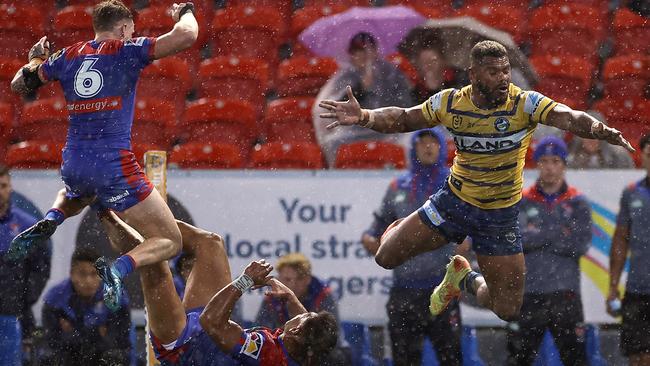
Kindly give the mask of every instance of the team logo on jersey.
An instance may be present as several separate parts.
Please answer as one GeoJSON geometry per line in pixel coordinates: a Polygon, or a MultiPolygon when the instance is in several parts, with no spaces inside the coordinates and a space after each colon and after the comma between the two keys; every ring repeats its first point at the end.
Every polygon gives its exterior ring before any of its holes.
{"type": "Polygon", "coordinates": [[[516,240],[516,234],[513,232],[509,232],[505,235],[505,239],[510,243],[514,243],[516,240]]]}
{"type": "Polygon", "coordinates": [[[498,118],[497,118],[494,124],[496,130],[500,132],[504,132],[509,128],[510,124],[510,123],[506,118],[500,117],[498,118]]]}
{"type": "Polygon", "coordinates": [[[463,120],[461,116],[455,115],[454,114],[452,122],[452,126],[454,129],[458,129],[462,126],[463,120]]]}
{"type": "Polygon", "coordinates": [[[264,340],[259,334],[255,333],[248,333],[245,341],[241,349],[241,353],[254,359],[258,359],[260,355],[264,340]]]}

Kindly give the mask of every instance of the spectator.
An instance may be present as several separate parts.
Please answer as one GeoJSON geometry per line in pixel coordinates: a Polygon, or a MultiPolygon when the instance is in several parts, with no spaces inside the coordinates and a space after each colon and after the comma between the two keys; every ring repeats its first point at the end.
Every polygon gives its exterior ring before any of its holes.
{"type": "MultiPolygon", "coordinates": [[[[8,260],[5,255],[0,255],[0,319],[1,323],[0,332],[0,364],[10,366],[22,364],[22,343],[28,348],[34,328],[31,308],[39,298],[50,276],[51,256],[51,243],[47,241],[34,249],[25,259],[14,261],[8,260]]],[[[38,219],[11,204],[10,198],[12,191],[10,172],[7,167],[0,165],[0,254],[6,253],[13,238],[21,232],[36,223],[38,219]]]]}
{"type": "Polygon", "coordinates": [[[646,175],[643,179],[628,186],[622,193],[616,227],[610,252],[610,280],[607,310],[612,316],[618,316],[622,311],[621,346],[624,355],[628,357],[632,366],[650,365],[650,279],[648,268],[650,259],[650,135],[644,135],[640,141],[643,166],[646,171],[646,175]],[[619,287],[621,275],[627,259],[629,254],[629,266],[625,293],[621,309],[617,309],[620,296],[619,287]]]}
{"type": "Polygon", "coordinates": [[[130,363],[131,347],[130,338],[131,324],[128,300],[125,295],[118,311],[113,313],[104,305],[101,282],[94,265],[99,256],[95,251],[89,248],[77,248],[71,258],[70,278],[51,288],[46,294],[42,311],[43,326],[49,350],[41,364],[70,366],[77,365],[126,365],[130,363]]]}
{"type": "MultiPolygon", "coordinates": [[[[599,140],[585,139],[575,136],[568,159],[568,164],[569,168],[578,169],[630,169],[634,168],[634,163],[632,158],[628,152],[622,147],[610,145],[606,142],[599,140]]],[[[603,116],[599,112],[591,111],[589,113],[598,120],[605,121],[603,116]]]]}
{"type": "Polygon", "coordinates": [[[431,40],[416,49],[409,52],[412,56],[410,60],[417,72],[419,79],[412,91],[412,99],[414,103],[422,103],[432,96],[443,89],[461,86],[456,77],[458,72],[452,68],[448,66],[440,47],[437,41],[431,40]]]}
{"type": "Polygon", "coordinates": [[[575,188],[567,184],[565,179],[567,148],[563,140],[556,137],[546,137],[540,141],[533,156],[539,170],[539,177],[536,183],[524,191],[519,218],[526,264],[525,290],[520,319],[509,324],[508,337],[509,365],[533,365],[546,329],[549,329],[558,347],[563,365],[586,365],[583,322],[584,318],[581,298],[579,258],[587,252],[591,241],[591,210],[587,199],[575,188]]]}
{"type": "MultiPolygon", "coordinates": [[[[439,284],[445,273],[445,267],[449,257],[453,255],[454,247],[449,245],[438,250],[419,255],[394,269],[387,310],[389,320],[388,327],[391,340],[393,360],[395,365],[420,365],[424,337],[428,336],[437,352],[441,365],[462,365],[462,360],[460,340],[461,336],[460,310],[457,302],[452,302],[446,311],[434,318],[429,311],[429,298],[433,288],[439,284]]],[[[410,151],[411,169],[391,182],[381,204],[380,208],[374,215],[374,221],[368,231],[362,236],[362,242],[366,249],[374,255],[379,247],[378,239],[390,224],[416,210],[432,194],[442,187],[445,183],[449,170],[446,166],[447,152],[444,137],[438,129],[426,129],[415,132],[412,137],[412,147],[410,151]]]]}
{"type": "MultiPolygon", "coordinates": [[[[411,86],[405,76],[390,63],[380,58],[375,38],[367,33],[359,33],[352,38],[348,49],[350,57],[351,65],[335,74],[322,88],[315,100],[342,100],[346,98],[346,86],[351,86],[362,108],[376,108],[389,105],[402,106],[408,106],[412,104],[410,92],[411,86]]],[[[362,140],[386,140],[399,144],[399,139],[356,126],[349,129],[342,129],[326,130],[326,123],[319,116],[321,110],[316,103],[312,111],[317,139],[322,148],[329,165],[333,167],[338,147],[342,144],[362,140]]]]}
{"type": "MultiPolygon", "coordinates": [[[[332,313],[339,323],[339,316],[337,303],[331,290],[324,282],[312,274],[311,262],[301,253],[291,253],[280,258],[276,266],[279,280],[292,290],[307,311],[312,312],[326,311],[332,313]]],[[[290,318],[285,299],[267,295],[264,299],[255,321],[257,325],[275,329],[282,326],[290,318]]],[[[341,345],[345,343],[340,339],[339,344],[332,352],[330,356],[323,364],[328,365],[349,365],[349,357],[341,345]]]]}

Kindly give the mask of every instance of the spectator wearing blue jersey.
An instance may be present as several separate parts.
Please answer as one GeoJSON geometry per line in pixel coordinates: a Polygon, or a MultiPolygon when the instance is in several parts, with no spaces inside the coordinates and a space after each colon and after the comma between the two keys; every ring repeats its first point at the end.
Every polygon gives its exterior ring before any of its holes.
{"type": "MultiPolygon", "coordinates": [[[[444,269],[449,257],[454,255],[454,246],[448,246],[416,256],[393,270],[393,281],[387,306],[389,322],[388,327],[391,340],[394,365],[420,365],[424,338],[428,337],[436,350],[442,365],[462,365],[460,341],[461,331],[460,310],[457,302],[452,302],[446,311],[435,317],[428,311],[430,294],[434,287],[440,283],[444,274],[444,269]]],[[[427,198],[443,186],[448,175],[446,142],[443,134],[438,128],[416,131],[412,137],[412,147],[409,154],[411,164],[409,170],[392,181],[388,188],[378,211],[374,212],[374,220],[371,226],[363,235],[362,242],[368,251],[374,255],[379,247],[378,240],[390,224],[418,209],[427,198]]]]}
{"type": "Polygon", "coordinates": [[[563,365],[586,365],[584,318],[581,296],[579,259],[590,248],[592,226],[590,204],[583,194],[566,182],[565,177],[568,150],[563,140],[550,135],[540,141],[533,154],[539,171],[539,178],[534,185],[524,190],[520,206],[519,220],[526,266],[524,298],[519,320],[508,323],[508,337],[509,365],[532,365],[546,330],[550,331],[558,348],[563,365]]]}
{"type": "Polygon", "coordinates": [[[622,315],[621,338],[621,347],[624,354],[629,357],[630,365],[635,366],[650,365],[650,276],[648,270],[648,263],[650,263],[650,134],[646,134],[640,140],[639,146],[642,154],[642,165],[645,170],[646,176],[636,182],[631,183],[622,193],[616,227],[610,252],[610,280],[607,310],[613,316],[622,315]],[[620,304],[621,293],[619,289],[621,276],[629,254],[629,269],[621,308],[615,304],[620,304]]]}
{"type": "MultiPolygon", "coordinates": [[[[33,314],[31,308],[38,300],[50,276],[51,256],[51,244],[49,240],[32,248],[26,257],[16,260],[8,260],[5,256],[0,257],[0,365],[14,366],[22,364],[22,343],[28,344],[34,329],[33,314]]],[[[34,224],[38,219],[12,203],[12,188],[10,172],[6,166],[0,165],[0,255],[6,253],[14,236],[34,224]]]]}
{"type": "Polygon", "coordinates": [[[121,308],[116,312],[110,311],[102,300],[101,280],[96,271],[94,264],[99,256],[94,250],[87,248],[79,248],[72,254],[70,273],[70,277],[50,289],[45,296],[42,312],[43,327],[49,352],[45,352],[45,359],[41,360],[41,364],[70,366],[114,364],[125,365],[129,364],[131,345],[129,336],[131,325],[129,304],[126,296],[122,297],[121,308]]]}

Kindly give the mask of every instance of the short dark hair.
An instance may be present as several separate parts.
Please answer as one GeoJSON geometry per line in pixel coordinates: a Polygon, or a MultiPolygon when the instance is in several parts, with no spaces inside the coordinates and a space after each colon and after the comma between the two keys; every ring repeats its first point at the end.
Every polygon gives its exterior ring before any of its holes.
{"type": "Polygon", "coordinates": [[[92,21],[93,27],[96,32],[107,31],[111,31],[117,22],[127,19],[133,19],[133,15],[127,6],[119,0],[106,0],[96,5],[93,10],[92,15],[92,21]]]}
{"type": "Polygon", "coordinates": [[[74,265],[79,262],[90,262],[94,264],[100,256],[96,250],[92,248],[88,247],[79,247],[75,249],[72,255],[71,261],[71,265],[74,265]]]}
{"type": "Polygon", "coordinates": [[[644,149],[646,145],[650,144],[650,133],[646,133],[648,134],[643,135],[640,140],[639,143],[640,150],[642,150],[644,149]]]}
{"type": "Polygon", "coordinates": [[[301,364],[309,366],[316,365],[320,365],[320,361],[328,355],[334,348],[338,341],[338,325],[336,319],[332,313],[325,311],[320,311],[317,315],[306,320],[300,332],[300,338],[302,342],[302,352],[304,352],[301,364]]]}
{"type": "Polygon", "coordinates": [[[0,177],[8,176],[10,174],[10,170],[8,166],[1,164],[0,165],[0,177]]]}
{"type": "Polygon", "coordinates": [[[479,42],[473,46],[470,56],[470,64],[481,64],[486,57],[492,57],[497,58],[504,57],[508,57],[508,53],[506,48],[498,42],[490,40],[487,40],[479,42]]]}
{"type": "Polygon", "coordinates": [[[362,50],[367,48],[371,48],[376,49],[377,47],[377,42],[375,38],[372,34],[365,32],[361,32],[353,36],[349,43],[348,52],[351,53],[355,51],[362,50]]]}

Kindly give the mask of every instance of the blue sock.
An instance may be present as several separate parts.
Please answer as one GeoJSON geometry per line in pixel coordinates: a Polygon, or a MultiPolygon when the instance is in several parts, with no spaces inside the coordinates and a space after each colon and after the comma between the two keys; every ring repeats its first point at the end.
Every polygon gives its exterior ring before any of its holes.
{"type": "Polygon", "coordinates": [[[65,215],[64,214],[61,210],[54,208],[52,208],[46,213],[45,218],[47,220],[55,221],[57,225],[57,226],[62,224],[63,223],[65,219],[65,215]]]}
{"type": "Polygon", "coordinates": [[[123,279],[127,276],[134,271],[136,264],[132,257],[128,255],[123,255],[118,258],[113,264],[113,266],[118,272],[121,279],[123,279]]]}
{"type": "Polygon", "coordinates": [[[476,295],[477,290],[474,285],[475,279],[478,277],[483,276],[479,273],[474,271],[470,271],[461,282],[460,285],[461,290],[469,293],[473,295],[476,295]]]}

